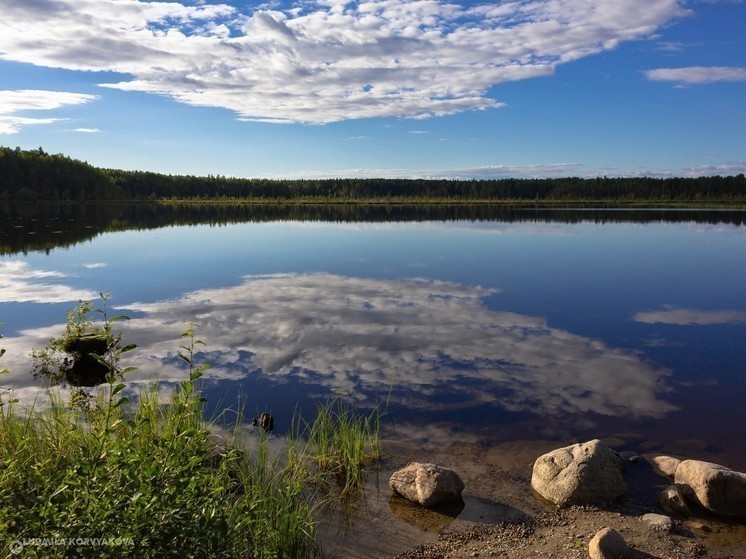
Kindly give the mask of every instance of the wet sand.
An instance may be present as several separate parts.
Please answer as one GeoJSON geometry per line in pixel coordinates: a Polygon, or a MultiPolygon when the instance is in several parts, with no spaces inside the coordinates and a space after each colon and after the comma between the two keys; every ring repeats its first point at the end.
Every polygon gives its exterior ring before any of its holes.
{"type": "Polygon", "coordinates": [[[465,436],[446,445],[428,444],[414,446],[395,438],[383,441],[384,457],[379,471],[368,477],[366,498],[359,500],[355,512],[345,521],[336,516],[325,522],[320,529],[325,556],[330,559],[398,557],[402,559],[417,558],[507,557],[520,559],[532,557],[587,557],[588,542],[598,530],[607,526],[616,529],[641,558],[680,559],[700,557],[746,559],[746,525],[726,523],[702,514],[694,518],[676,519],[671,533],[656,531],[639,518],[647,512],[662,513],[655,504],[656,495],[670,482],[654,471],[649,461],[629,462],[625,476],[631,494],[623,501],[600,508],[574,507],[558,511],[540,501],[530,487],[531,467],[537,456],[563,445],[553,441],[513,441],[484,448],[475,437],[465,436]],[[465,483],[462,503],[426,509],[392,495],[387,483],[391,473],[411,461],[434,462],[457,471],[465,483]]]}

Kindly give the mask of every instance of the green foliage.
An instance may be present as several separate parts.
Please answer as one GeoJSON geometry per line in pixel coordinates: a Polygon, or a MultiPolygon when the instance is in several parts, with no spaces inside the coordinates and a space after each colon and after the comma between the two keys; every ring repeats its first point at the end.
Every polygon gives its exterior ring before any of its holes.
{"type": "Polygon", "coordinates": [[[238,440],[224,446],[217,445],[203,414],[202,401],[194,387],[194,380],[183,381],[164,404],[162,389],[156,386],[140,394],[137,406],[118,406],[111,396],[121,390],[118,385],[97,392],[92,413],[83,413],[55,398],[49,411],[0,409],[0,544],[7,555],[13,541],[27,542],[24,556],[63,557],[75,556],[156,558],[167,557],[212,557],[297,558],[318,556],[312,505],[305,498],[303,490],[307,474],[297,467],[281,467],[276,459],[271,459],[266,438],[260,441],[254,453],[242,450],[238,440]],[[81,538],[105,538],[120,543],[110,546],[77,546],[81,538]],[[59,542],[53,546],[34,547],[34,538],[47,538],[59,542]]]}
{"type": "MultiPolygon", "coordinates": [[[[8,392],[10,391],[0,386],[0,410],[5,404],[3,397],[3,392],[8,392]]],[[[0,375],[8,374],[10,371],[6,368],[2,368],[0,371],[0,375]]],[[[0,358],[4,355],[6,351],[4,348],[0,348],[0,358]]],[[[1,333],[0,335],[0,340],[4,337],[1,333]]]]}
{"type": "Polygon", "coordinates": [[[0,551],[9,554],[22,550],[24,557],[128,557],[139,558],[184,557],[290,559],[321,556],[315,530],[320,512],[330,503],[329,491],[318,492],[314,488],[336,485],[341,496],[349,497],[362,487],[364,468],[380,457],[378,410],[364,417],[338,399],[318,407],[316,420],[311,424],[295,419],[296,433],[288,438],[284,453],[270,454],[268,437],[262,430],[251,448],[246,448],[241,421],[232,423],[233,435],[220,438],[218,426],[207,422],[198,383],[208,365],[196,363],[196,349],[206,344],[196,336],[194,323],[183,333],[178,357],[188,365],[188,377],[167,395],[163,385],[153,384],[132,403],[122,395],[128,392],[118,358],[133,346],[123,346],[111,327],[125,317],[108,315],[106,294],[101,307],[93,310],[89,302],[82,302],[69,313],[65,336],[56,340],[54,347],[62,348],[71,339],[81,339],[96,334],[107,339],[107,349],[95,357],[108,368],[107,382],[91,390],[73,388],[68,402],[63,401],[62,392],[50,390],[51,405],[23,407],[15,401],[0,407],[0,551]]]}
{"type": "Polygon", "coordinates": [[[108,294],[100,293],[101,307],[92,308],[92,301],[80,301],[78,305],[68,312],[65,335],[57,338],[51,338],[44,349],[32,351],[33,366],[32,373],[36,379],[44,379],[52,385],[93,386],[106,382],[113,383],[121,378],[133,368],[120,368],[120,361],[123,354],[135,348],[136,344],[122,345],[122,333],[114,333],[114,324],[129,318],[123,315],[108,316],[108,294]],[[100,314],[100,322],[95,323],[90,316],[100,314]]]}
{"type": "Polygon", "coordinates": [[[299,417],[295,421],[293,437],[296,441],[307,440],[307,452],[320,474],[319,479],[334,481],[343,497],[351,496],[361,489],[365,478],[365,468],[377,462],[381,454],[379,435],[380,413],[377,406],[369,415],[363,415],[339,397],[318,405],[315,421],[309,424],[299,417]]]}
{"type": "Polygon", "coordinates": [[[178,357],[188,364],[189,370],[189,380],[194,381],[202,376],[203,372],[211,367],[209,364],[202,364],[196,367],[194,362],[195,352],[197,347],[206,345],[204,341],[195,338],[195,334],[194,329],[197,324],[190,323],[186,331],[182,334],[181,338],[185,338],[189,341],[179,347],[183,352],[178,352],[178,357]]]}
{"type": "Polygon", "coordinates": [[[211,175],[206,177],[167,175],[149,172],[100,169],[62,155],[49,155],[41,149],[28,151],[0,147],[0,199],[18,202],[50,201],[161,200],[203,200],[298,201],[308,202],[331,201],[346,203],[360,201],[480,201],[572,201],[633,202],[637,200],[656,201],[689,201],[746,202],[746,179],[745,175],[686,178],[619,177],[532,179],[456,180],[356,178],[280,180],[233,178],[211,175]]]}

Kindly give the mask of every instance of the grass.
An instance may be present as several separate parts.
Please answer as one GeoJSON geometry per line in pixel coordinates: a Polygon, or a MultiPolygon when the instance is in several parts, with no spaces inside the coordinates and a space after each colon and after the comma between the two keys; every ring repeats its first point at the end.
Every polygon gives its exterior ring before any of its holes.
{"type": "Polygon", "coordinates": [[[203,416],[201,401],[188,382],[181,384],[165,406],[157,387],[143,393],[136,407],[113,406],[110,398],[100,394],[87,413],[70,407],[57,398],[48,410],[19,410],[9,403],[0,409],[0,542],[28,541],[23,556],[212,557],[294,558],[318,556],[312,503],[305,494],[309,473],[295,464],[280,468],[278,459],[271,457],[264,437],[252,453],[240,448],[237,439],[222,447],[216,446],[203,416]],[[113,547],[89,546],[75,549],[78,538],[117,538],[121,544],[113,547]],[[44,547],[36,545],[32,538],[48,538],[69,543],[44,547]]]}
{"type": "Polygon", "coordinates": [[[316,417],[313,423],[305,423],[300,417],[296,420],[292,437],[296,440],[306,439],[306,451],[322,480],[326,482],[333,480],[341,496],[348,497],[358,492],[364,483],[364,468],[378,461],[381,455],[379,434],[380,422],[380,413],[377,406],[369,415],[362,415],[355,408],[337,398],[317,405],[316,417]]]}
{"type": "MultiPolygon", "coordinates": [[[[298,417],[282,451],[270,453],[268,437],[261,429],[253,448],[246,447],[242,422],[232,421],[228,437],[217,437],[218,424],[206,421],[198,380],[209,366],[193,363],[196,347],[205,343],[195,338],[193,324],[185,331],[178,356],[188,366],[188,378],[166,396],[162,385],[154,384],[131,403],[123,396],[125,375],[132,368],[119,368],[120,355],[136,346],[121,346],[121,335],[114,335],[111,324],[126,317],[108,317],[103,294],[102,327],[89,320],[90,304],[83,302],[70,314],[66,338],[52,339],[50,344],[85,335],[95,328],[107,338],[107,354],[93,356],[107,368],[106,383],[92,390],[79,387],[68,392],[50,387],[51,406],[21,405],[5,392],[0,392],[0,552],[27,557],[190,557],[275,559],[315,557],[321,554],[316,532],[319,511],[328,509],[331,493],[317,488],[339,486],[338,496],[348,496],[363,485],[364,468],[380,456],[378,409],[365,417],[337,399],[320,406],[312,424],[298,417]]],[[[41,362],[54,382],[66,378],[56,370],[70,361],[46,355],[41,362]]]]}

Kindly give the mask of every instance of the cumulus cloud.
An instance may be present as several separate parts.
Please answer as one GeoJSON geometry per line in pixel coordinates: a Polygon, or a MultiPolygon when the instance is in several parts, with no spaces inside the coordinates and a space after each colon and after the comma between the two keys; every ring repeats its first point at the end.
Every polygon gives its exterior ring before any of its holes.
{"type": "Polygon", "coordinates": [[[694,66],[692,67],[670,68],[663,68],[650,70],[643,72],[648,79],[654,81],[667,81],[674,82],[680,85],[698,85],[715,83],[720,82],[741,82],[746,81],[746,67],[716,67],[694,66]]]}
{"type": "Polygon", "coordinates": [[[227,4],[166,2],[131,0],[4,0],[0,34],[0,58],[42,66],[91,71],[114,71],[132,76],[106,87],[160,94],[190,105],[228,108],[241,119],[253,121],[323,123],[347,119],[390,116],[421,118],[503,106],[487,94],[495,84],[550,75],[558,65],[614,48],[622,42],[648,37],[665,24],[688,13],[677,0],[621,0],[599,3],[582,0],[529,0],[521,2],[472,4],[432,0],[303,1],[284,8],[270,3],[240,10],[227,4]]]}
{"type": "Polygon", "coordinates": [[[93,299],[97,294],[91,291],[72,288],[60,282],[65,276],[59,272],[35,269],[26,262],[17,261],[0,262],[0,302],[15,302],[54,303],[93,299]]]}
{"type": "Polygon", "coordinates": [[[65,119],[53,118],[21,117],[17,113],[28,111],[48,111],[65,106],[82,104],[95,100],[98,96],[76,93],[39,90],[1,90],[0,95],[0,134],[13,134],[19,132],[24,126],[55,123],[65,119]]]}
{"type": "Polygon", "coordinates": [[[656,311],[638,312],[633,316],[633,320],[638,322],[650,324],[693,325],[710,325],[723,324],[746,323],[746,312],[734,310],[710,310],[688,309],[664,308],[666,309],[656,311]]]}

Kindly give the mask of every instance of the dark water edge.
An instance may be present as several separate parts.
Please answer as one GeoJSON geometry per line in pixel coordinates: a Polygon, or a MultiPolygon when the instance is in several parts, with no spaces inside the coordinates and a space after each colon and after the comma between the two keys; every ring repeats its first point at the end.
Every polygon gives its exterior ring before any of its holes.
{"type": "Polygon", "coordinates": [[[259,204],[254,205],[206,204],[117,203],[41,204],[0,204],[0,254],[43,252],[88,241],[106,232],[156,229],[166,227],[207,225],[216,227],[235,223],[286,221],[347,223],[362,222],[422,222],[429,221],[452,222],[464,221],[473,222],[494,221],[508,223],[521,222],[590,223],[594,224],[684,222],[743,226],[746,222],[746,209],[675,208],[562,207],[534,205],[456,204],[259,204]]]}

